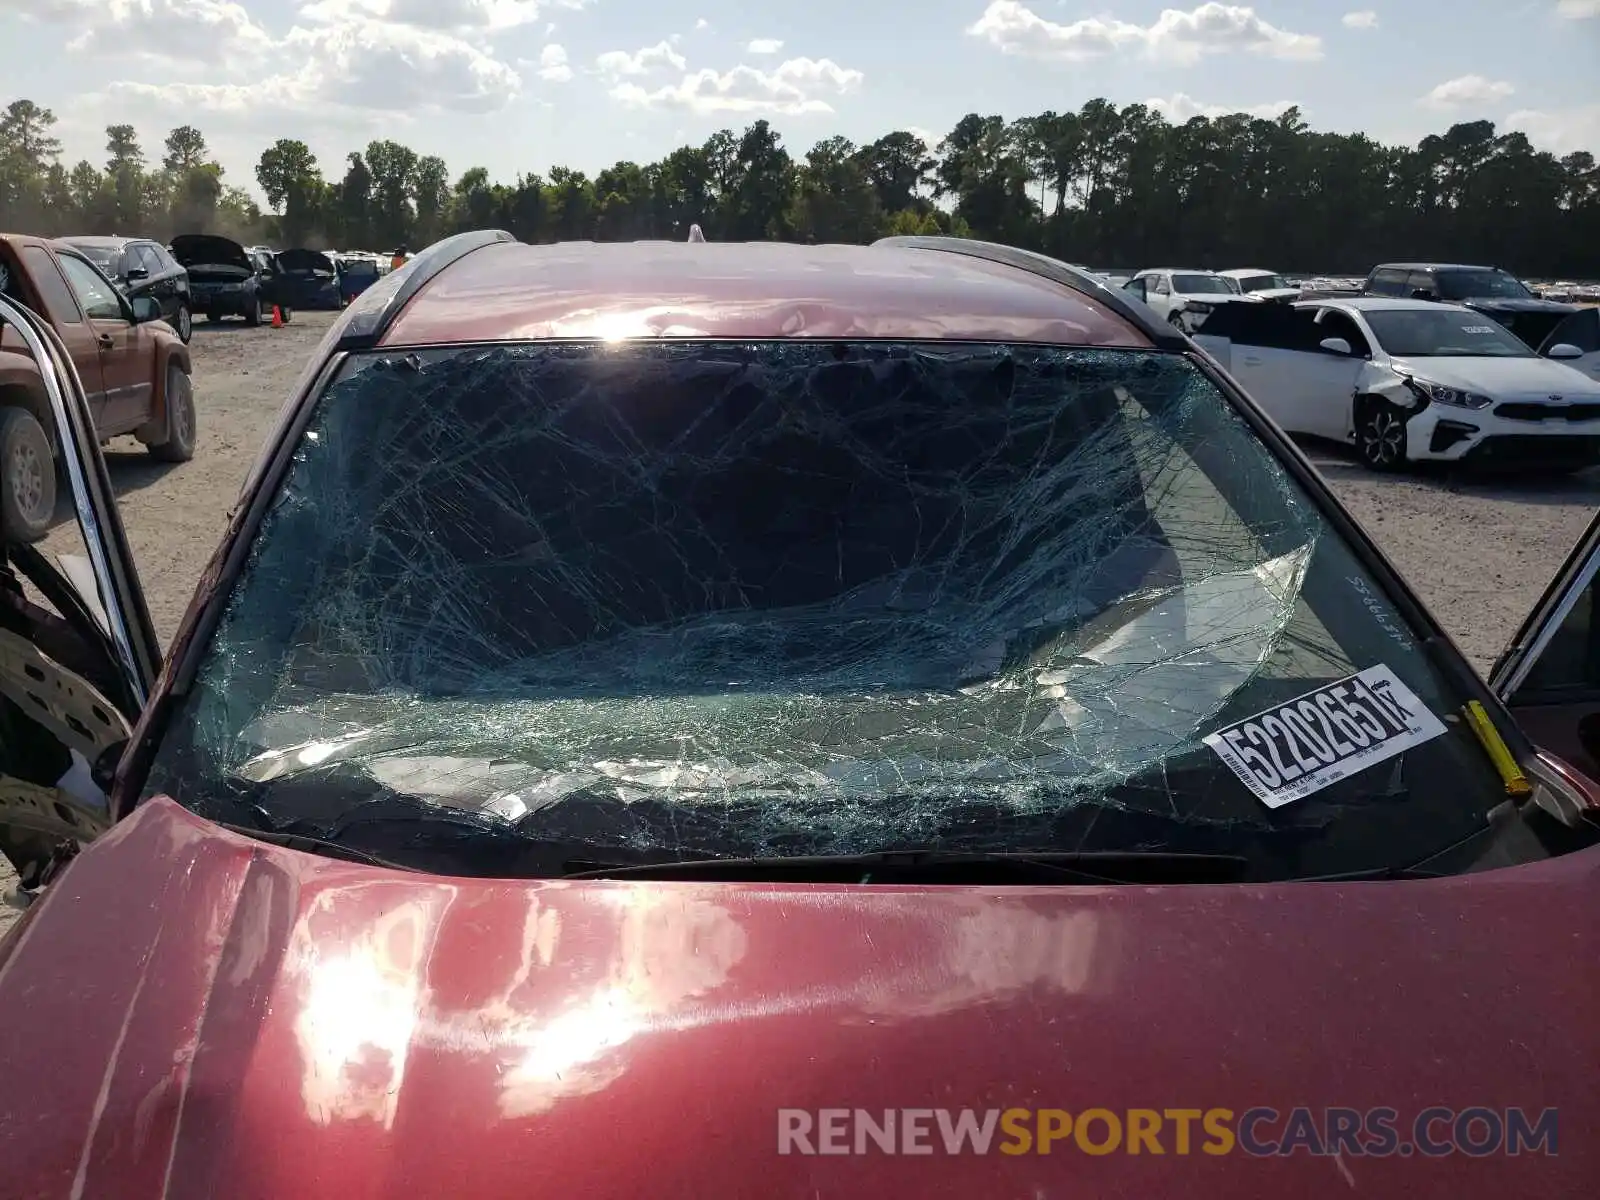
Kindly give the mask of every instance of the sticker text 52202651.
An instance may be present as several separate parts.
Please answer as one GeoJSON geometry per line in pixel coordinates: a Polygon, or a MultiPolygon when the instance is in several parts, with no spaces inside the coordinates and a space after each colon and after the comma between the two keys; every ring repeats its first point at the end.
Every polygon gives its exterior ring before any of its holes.
{"type": "Polygon", "coordinates": [[[1265,804],[1274,809],[1320,790],[1348,776],[1443,734],[1446,727],[1387,666],[1379,665],[1307,693],[1210,734],[1203,740],[1265,804]]]}

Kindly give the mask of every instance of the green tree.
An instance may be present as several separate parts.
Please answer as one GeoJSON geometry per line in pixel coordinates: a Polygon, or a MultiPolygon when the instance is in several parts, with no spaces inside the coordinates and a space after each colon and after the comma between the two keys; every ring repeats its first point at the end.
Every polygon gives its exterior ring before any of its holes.
{"type": "Polygon", "coordinates": [[[38,225],[52,215],[45,196],[47,178],[60,159],[61,145],[51,132],[57,121],[54,113],[24,98],[10,103],[0,115],[0,226],[30,227],[38,225]]]}
{"type": "Polygon", "coordinates": [[[377,243],[374,233],[372,206],[373,177],[360,153],[350,153],[347,158],[347,171],[338,188],[337,206],[338,218],[338,239],[342,246],[349,249],[374,249],[377,243]]]}
{"type": "Polygon", "coordinates": [[[794,227],[799,236],[818,242],[868,243],[878,236],[883,225],[883,215],[877,192],[854,145],[842,136],[822,140],[808,152],[797,182],[794,227]]]}
{"type": "Polygon", "coordinates": [[[429,245],[443,235],[448,217],[447,211],[451,193],[447,164],[442,159],[432,155],[418,160],[415,171],[416,241],[419,247],[429,245]]]}
{"type": "Polygon", "coordinates": [[[294,139],[280,139],[261,154],[255,171],[256,179],[273,211],[282,215],[279,224],[280,240],[290,247],[302,246],[309,242],[322,214],[325,185],[315,156],[304,142],[294,139]]]}
{"type": "Polygon", "coordinates": [[[415,210],[412,205],[419,159],[413,150],[389,139],[369,143],[365,156],[366,166],[371,175],[374,235],[384,250],[414,241],[415,210]]]}

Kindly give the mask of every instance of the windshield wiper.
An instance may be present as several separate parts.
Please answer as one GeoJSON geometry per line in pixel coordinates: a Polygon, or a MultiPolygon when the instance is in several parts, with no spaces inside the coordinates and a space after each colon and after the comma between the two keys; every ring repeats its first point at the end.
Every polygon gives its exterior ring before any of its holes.
{"type": "Polygon", "coordinates": [[[906,850],[818,856],[721,858],[623,864],[569,862],[565,879],[637,879],[766,882],[951,884],[955,885],[1015,885],[1020,883],[1101,885],[1235,882],[1247,872],[1251,860],[1235,855],[1154,851],[1025,852],[985,852],[906,850]]]}

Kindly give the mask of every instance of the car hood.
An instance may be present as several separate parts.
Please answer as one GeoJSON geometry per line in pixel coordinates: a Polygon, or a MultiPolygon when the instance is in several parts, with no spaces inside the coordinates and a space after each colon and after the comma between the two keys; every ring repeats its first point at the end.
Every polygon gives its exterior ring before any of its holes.
{"type": "Polygon", "coordinates": [[[1573,304],[1530,297],[1525,298],[1511,297],[1477,297],[1455,302],[1486,312],[1571,314],[1579,307],[1573,304]]]}
{"type": "Polygon", "coordinates": [[[253,273],[254,267],[242,245],[229,239],[215,235],[181,235],[173,239],[170,248],[177,261],[184,266],[201,265],[234,266],[253,273]]]}
{"type": "Polygon", "coordinates": [[[1591,1186],[1600,1150],[1585,1134],[1600,1117],[1600,1028],[1593,1020],[1600,854],[1582,853],[1528,867],[1440,881],[1263,886],[980,889],[443,879],[336,862],[241,839],[158,798],[79,856],[0,951],[0,1072],[0,1139],[15,1194],[377,1198],[407,1195],[755,1196],[1196,1195],[1581,1195],[1591,1186]],[[1051,1155],[778,1157],[779,1108],[1226,1108],[1391,1106],[1410,1118],[1430,1105],[1559,1108],[1558,1155],[1346,1158],[1084,1154],[1067,1145],[1051,1155]]]}
{"type": "Polygon", "coordinates": [[[1570,400],[1581,397],[1589,400],[1600,399],[1600,382],[1591,379],[1565,362],[1537,357],[1517,358],[1462,357],[1458,358],[1417,357],[1393,359],[1394,368],[1404,374],[1449,387],[1485,394],[1493,398],[1515,395],[1560,395],[1570,400]]]}
{"type": "Polygon", "coordinates": [[[1275,289],[1262,289],[1244,294],[1240,299],[1262,302],[1268,302],[1288,300],[1299,300],[1302,296],[1302,289],[1296,288],[1275,289]]]}
{"type": "Polygon", "coordinates": [[[292,249],[281,252],[278,256],[279,265],[287,272],[319,272],[331,275],[336,273],[334,262],[321,252],[307,249],[292,249]]]}

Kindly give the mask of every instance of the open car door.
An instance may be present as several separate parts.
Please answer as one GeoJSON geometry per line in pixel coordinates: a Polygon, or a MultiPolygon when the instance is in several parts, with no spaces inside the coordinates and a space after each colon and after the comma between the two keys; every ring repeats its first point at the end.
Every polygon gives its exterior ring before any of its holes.
{"type": "Polygon", "coordinates": [[[161,657],[78,375],[58,336],[35,313],[0,296],[0,322],[16,331],[38,368],[52,421],[56,465],[87,551],[86,561],[52,560],[46,544],[31,545],[0,524],[0,856],[0,890],[22,906],[84,845],[108,828],[113,818],[106,799],[111,775],[148,698],[161,657]]]}
{"type": "Polygon", "coordinates": [[[1546,357],[1555,357],[1550,353],[1557,345],[1575,348],[1579,353],[1572,357],[1570,350],[1561,359],[1590,377],[1600,380],[1600,307],[1587,307],[1569,315],[1554,327],[1539,347],[1539,353],[1546,357]]]}
{"type": "Polygon", "coordinates": [[[1535,744],[1596,779],[1600,779],[1600,623],[1597,619],[1596,573],[1600,565],[1600,518],[1598,514],[1490,673],[1490,683],[1535,744]]]}

